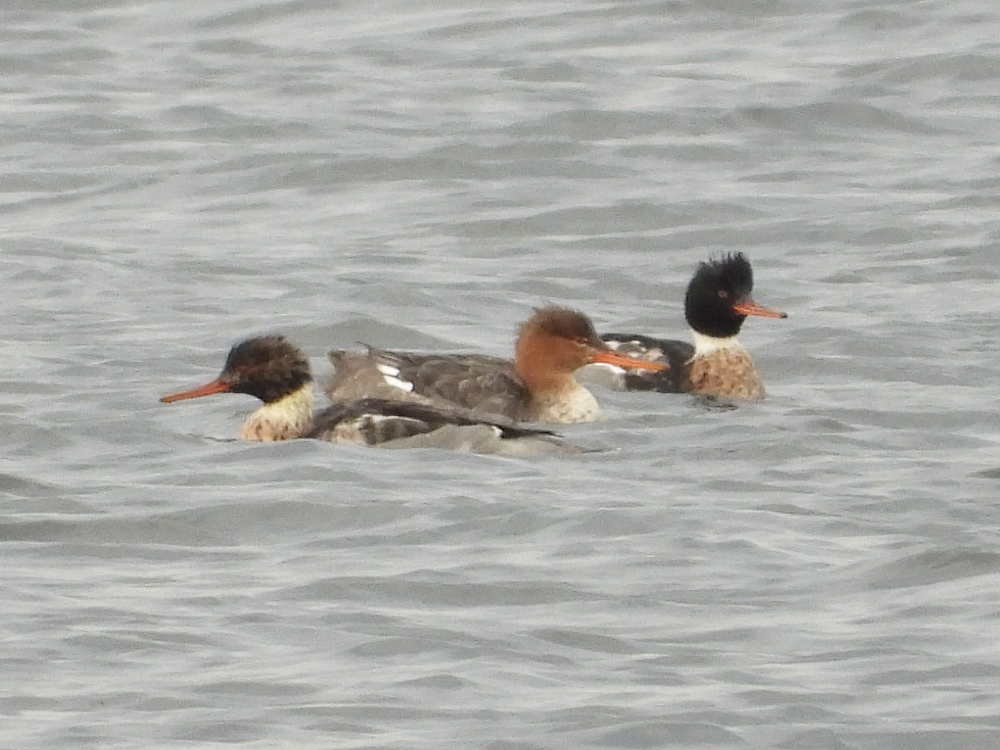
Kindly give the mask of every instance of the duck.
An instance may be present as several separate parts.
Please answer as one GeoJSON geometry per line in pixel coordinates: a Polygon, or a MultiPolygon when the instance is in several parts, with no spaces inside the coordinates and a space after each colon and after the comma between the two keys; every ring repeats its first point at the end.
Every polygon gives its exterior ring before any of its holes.
{"type": "Polygon", "coordinates": [[[668,369],[666,362],[635,358],[616,352],[599,338],[591,320],[580,311],[554,306],[538,308],[520,327],[513,360],[474,354],[433,354],[385,350],[369,346],[365,352],[334,350],[328,354],[336,372],[325,388],[332,402],[363,397],[376,397],[457,406],[515,422],[533,422],[563,424],[590,422],[600,418],[601,411],[595,396],[575,380],[574,372],[587,364],[599,363],[658,372],[668,369]]]}
{"type": "Polygon", "coordinates": [[[627,370],[612,368],[611,378],[600,377],[592,367],[582,374],[618,390],[640,390],[691,394],[729,401],[761,401],[766,395],[764,384],[751,356],[737,338],[747,316],[785,319],[788,314],[759,304],[752,297],[753,269],[744,253],[736,252],[700,263],[687,288],[684,307],[686,319],[694,342],[657,338],[639,334],[606,333],[600,337],[609,348],[625,356],[668,364],[662,371],[627,370]]]}
{"type": "Polygon", "coordinates": [[[249,338],[235,344],[229,351],[222,370],[216,378],[200,386],[160,397],[160,402],[169,403],[223,393],[251,394],[263,404],[246,418],[238,433],[240,440],[271,442],[307,438],[343,444],[381,445],[448,428],[476,427],[503,441],[533,438],[545,443],[559,443],[558,435],[547,430],[519,426],[501,418],[489,418],[462,408],[377,398],[363,398],[340,402],[314,412],[313,379],[308,357],[282,335],[267,335],[249,338]]]}

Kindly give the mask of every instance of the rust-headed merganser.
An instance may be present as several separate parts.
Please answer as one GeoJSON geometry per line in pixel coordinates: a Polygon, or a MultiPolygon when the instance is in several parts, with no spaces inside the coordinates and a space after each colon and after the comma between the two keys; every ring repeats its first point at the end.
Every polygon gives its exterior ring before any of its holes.
{"type": "Polygon", "coordinates": [[[659,371],[667,369],[667,363],[632,358],[613,351],[598,337],[590,320],[577,311],[552,306],[538,309],[520,329],[513,361],[481,355],[444,355],[389,351],[370,348],[364,353],[335,350],[329,356],[337,371],[326,389],[332,401],[371,396],[439,404],[455,404],[484,414],[499,415],[514,421],[561,423],[591,422],[599,417],[600,409],[592,393],[576,382],[572,373],[589,363],[604,363],[621,367],[659,371]]]}
{"type": "Polygon", "coordinates": [[[760,305],[752,299],[753,277],[751,265],[743,253],[734,253],[722,258],[701,263],[688,286],[685,301],[685,317],[692,330],[694,345],[682,341],[659,339],[641,335],[607,334],[601,337],[612,349],[624,355],[670,364],[670,368],[662,373],[619,372],[611,386],[625,390],[652,390],[664,392],[686,392],[723,399],[762,400],[766,391],[751,357],[737,338],[744,320],[751,315],[774,318],[787,318],[787,314],[760,305]]]}
{"type": "Polygon", "coordinates": [[[535,437],[545,440],[555,440],[552,432],[521,427],[500,418],[494,419],[459,408],[373,398],[363,399],[337,404],[319,412],[313,413],[312,378],[308,360],[302,352],[282,336],[272,335],[248,339],[232,346],[219,377],[199,387],[162,397],[161,402],[172,402],[226,392],[250,394],[265,403],[247,418],[239,433],[240,439],[267,442],[303,438],[313,438],[338,443],[362,443],[373,445],[431,432],[446,426],[486,426],[502,439],[535,437]]]}

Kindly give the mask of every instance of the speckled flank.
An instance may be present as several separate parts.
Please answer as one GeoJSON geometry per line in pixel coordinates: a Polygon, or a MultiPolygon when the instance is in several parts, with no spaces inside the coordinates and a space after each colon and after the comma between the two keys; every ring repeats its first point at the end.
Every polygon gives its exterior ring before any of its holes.
{"type": "Polygon", "coordinates": [[[396,416],[384,416],[373,414],[365,416],[357,426],[363,441],[370,445],[376,445],[398,439],[432,431],[436,427],[423,421],[396,416]]]}
{"type": "Polygon", "coordinates": [[[397,416],[385,416],[365,413],[353,418],[345,419],[335,424],[333,428],[324,433],[324,439],[336,443],[376,445],[398,439],[432,431],[434,428],[421,421],[397,416]]]}
{"type": "Polygon", "coordinates": [[[764,386],[755,368],[752,358],[743,348],[730,346],[694,358],[688,367],[687,376],[690,383],[690,391],[703,395],[746,400],[762,400],[765,396],[764,386]]]}
{"type": "Polygon", "coordinates": [[[311,383],[306,383],[303,387],[278,400],[260,407],[247,418],[239,433],[239,439],[266,442],[294,439],[303,435],[310,428],[313,406],[311,383]]]}

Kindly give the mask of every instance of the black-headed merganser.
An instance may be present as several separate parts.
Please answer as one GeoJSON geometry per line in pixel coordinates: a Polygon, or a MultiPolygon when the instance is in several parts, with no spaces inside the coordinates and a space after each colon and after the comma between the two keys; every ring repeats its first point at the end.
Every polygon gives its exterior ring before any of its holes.
{"type": "Polygon", "coordinates": [[[753,274],[750,262],[742,253],[734,253],[722,258],[701,263],[688,286],[685,301],[685,317],[692,331],[694,344],[640,335],[609,333],[601,337],[609,347],[626,356],[669,364],[669,369],[657,372],[618,371],[611,387],[627,390],[652,390],[664,392],[685,392],[725,399],[760,401],[765,397],[764,385],[748,352],[738,341],[738,334],[747,315],[786,319],[788,314],[759,305],[752,298],[753,274]]]}

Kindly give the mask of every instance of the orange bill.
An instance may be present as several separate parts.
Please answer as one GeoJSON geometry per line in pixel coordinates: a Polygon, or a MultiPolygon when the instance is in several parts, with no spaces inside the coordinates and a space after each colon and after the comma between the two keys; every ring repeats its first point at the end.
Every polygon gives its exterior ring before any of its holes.
{"type": "Polygon", "coordinates": [[[774,310],[758,304],[752,298],[746,298],[731,306],[733,310],[738,313],[747,316],[758,316],[772,318],[786,318],[789,316],[785,312],[774,310]]]}
{"type": "Polygon", "coordinates": [[[167,403],[227,392],[231,391],[231,385],[218,378],[203,385],[187,391],[166,395],[159,400],[162,402],[167,403]]]}
{"type": "Polygon", "coordinates": [[[608,364],[630,369],[641,369],[657,371],[661,371],[669,369],[669,365],[663,362],[656,362],[628,357],[610,350],[605,351],[596,351],[591,356],[591,362],[608,364]]]}

